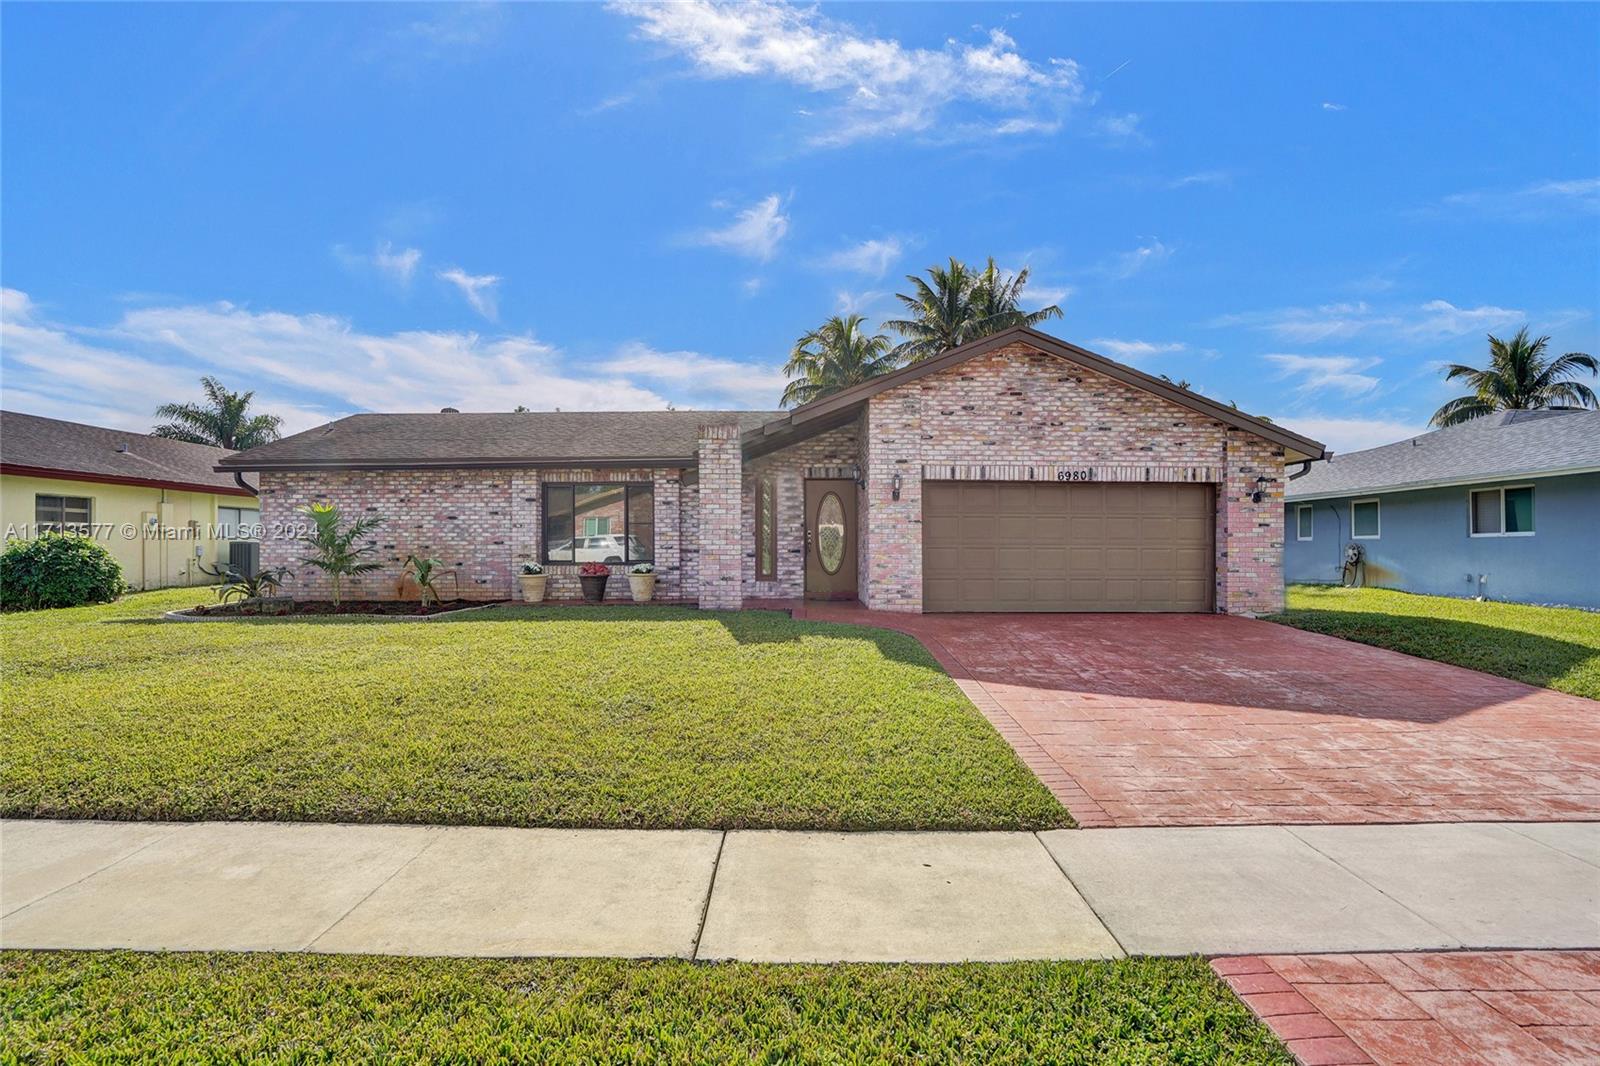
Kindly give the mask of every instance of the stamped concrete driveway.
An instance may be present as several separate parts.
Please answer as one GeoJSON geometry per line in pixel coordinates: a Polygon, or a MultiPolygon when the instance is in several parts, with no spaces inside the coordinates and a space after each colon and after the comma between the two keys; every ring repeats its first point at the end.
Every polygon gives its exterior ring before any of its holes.
{"type": "Polygon", "coordinates": [[[900,615],[809,603],[796,615],[898,628],[920,639],[1084,826],[1600,820],[1600,702],[1266,622],[1216,615],[900,615]]]}

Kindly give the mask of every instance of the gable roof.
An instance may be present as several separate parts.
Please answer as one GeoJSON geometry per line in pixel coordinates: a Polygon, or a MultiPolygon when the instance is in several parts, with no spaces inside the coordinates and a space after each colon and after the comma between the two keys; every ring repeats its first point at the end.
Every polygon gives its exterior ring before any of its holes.
{"type": "Polygon", "coordinates": [[[777,411],[655,411],[625,412],[567,412],[356,414],[226,458],[218,466],[229,470],[394,469],[439,467],[636,466],[692,466],[696,464],[699,427],[707,424],[736,422],[743,432],[784,414],[777,411]]]}
{"type": "Polygon", "coordinates": [[[1453,427],[1437,430],[1397,443],[1346,454],[1313,464],[1305,476],[1288,482],[1285,498],[1291,501],[1489,481],[1600,470],[1600,411],[1569,409],[1503,411],[1453,427]]]}
{"type": "Polygon", "coordinates": [[[1018,342],[1151,393],[1230,426],[1245,430],[1284,447],[1289,462],[1323,458],[1327,451],[1321,443],[1188,390],[1032,328],[1014,327],[880,376],[794,409],[786,418],[762,427],[761,437],[749,437],[745,446],[759,454],[849,420],[870,397],[953,367],[965,361],[1018,342]]]}
{"type": "MultiPolygon", "coordinates": [[[[69,480],[133,484],[243,496],[253,495],[239,486],[231,475],[213,469],[220,460],[236,454],[220,448],[167,439],[149,434],[95,426],[15,412],[0,412],[0,472],[22,476],[53,477],[69,480]]],[[[245,464],[240,470],[255,469],[245,464]]]]}

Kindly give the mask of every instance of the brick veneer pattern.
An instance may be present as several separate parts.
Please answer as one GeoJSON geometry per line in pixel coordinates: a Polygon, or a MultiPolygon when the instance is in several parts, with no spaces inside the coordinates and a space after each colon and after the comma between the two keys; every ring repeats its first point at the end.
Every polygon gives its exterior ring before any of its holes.
{"type": "Polygon", "coordinates": [[[703,426],[700,431],[698,445],[698,506],[699,520],[698,599],[700,607],[708,609],[738,609],[743,601],[742,579],[743,543],[741,536],[742,521],[741,446],[737,424],[703,426]]]}
{"type": "Polygon", "coordinates": [[[864,461],[867,564],[863,600],[873,609],[915,611],[921,609],[921,472],[924,464],[981,465],[1129,465],[1226,467],[1224,498],[1218,502],[1217,604],[1222,609],[1257,614],[1281,606],[1281,497],[1282,453],[1260,439],[1121,382],[1018,343],[874,397],[868,403],[864,461]],[[1259,505],[1248,501],[1259,475],[1274,478],[1259,505]],[[893,477],[902,479],[900,500],[893,500],[893,477]]]}

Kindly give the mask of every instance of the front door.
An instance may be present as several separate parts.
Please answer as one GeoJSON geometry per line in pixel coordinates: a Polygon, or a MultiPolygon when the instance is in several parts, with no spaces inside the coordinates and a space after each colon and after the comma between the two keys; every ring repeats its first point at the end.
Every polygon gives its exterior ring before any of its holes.
{"type": "Polygon", "coordinates": [[[805,594],[808,599],[853,600],[857,594],[857,506],[855,482],[845,479],[805,480],[806,549],[805,576],[805,594]]]}

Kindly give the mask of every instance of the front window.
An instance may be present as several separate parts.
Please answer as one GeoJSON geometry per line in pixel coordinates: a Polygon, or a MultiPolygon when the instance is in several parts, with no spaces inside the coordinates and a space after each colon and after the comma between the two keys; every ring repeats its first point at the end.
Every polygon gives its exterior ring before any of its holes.
{"type": "Polygon", "coordinates": [[[1296,535],[1298,541],[1311,541],[1313,537],[1314,521],[1313,506],[1309,504],[1302,504],[1297,507],[1296,518],[1296,535]]]}
{"type": "Polygon", "coordinates": [[[57,495],[36,495],[35,522],[39,530],[51,529],[57,532],[69,532],[87,533],[91,522],[92,498],[57,495]]]}
{"type": "Polygon", "coordinates": [[[243,540],[260,539],[260,510],[253,508],[218,506],[218,538],[225,540],[243,540]]]}
{"type": "Polygon", "coordinates": [[[1533,486],[1510,487],[1470,491],[1469,498],[1470,532],[1473,537],[1494,536],[1522,536],[1533,535],[1533,486]]]}
{"type": "Polygon", "coordinates": [[[1380,502],[1376,499],[1353,501],[1351,509],[1352,535],[1353,539],[1379,539],[1381,530],[1380,502]]]}
{"type": "Polygon", "coordinates": [[[652,484],[620,483],[546,484],[543,496],[544,561],[550,563],[588,563],[628,564],[653,561],[654,535],[653,490],[652,484]]]}

